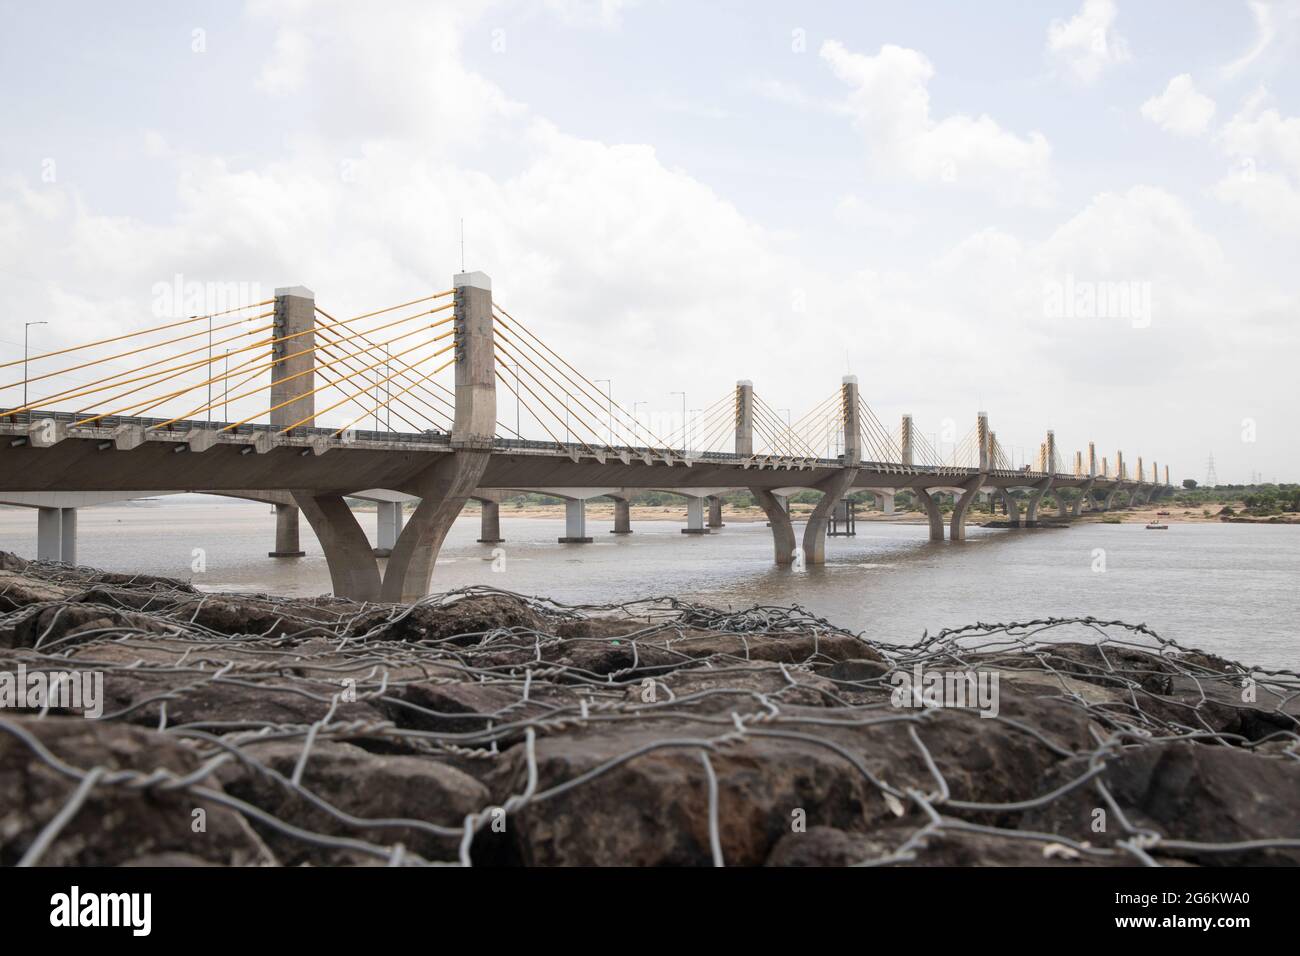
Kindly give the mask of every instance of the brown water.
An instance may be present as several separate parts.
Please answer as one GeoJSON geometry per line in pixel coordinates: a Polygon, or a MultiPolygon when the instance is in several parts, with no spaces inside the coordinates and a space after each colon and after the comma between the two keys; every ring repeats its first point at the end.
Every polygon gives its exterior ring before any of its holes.
{"type": "MultiPolygon", "coordinates": [[[[827,565],[800,571],[773,566],[770,532],[762,523],[736,523],[707,536],[682,535],[678,521],[635,522],[632,536],[611,536],[609,521],[588,520],[592,545],[559,545],[562,519],[511,519],[508,508],[502,510],[503,560],[493,561],[493,546],[477,544],[478,516],[469,514],[456,522],[437,561],[434,586],[438,591],[477,583],[574,603],[604,603],[665,594],[725,606],[798,604],[839,625],[891,642],[910,643],[928,631],[970,623],[1086,615],[1146,624],[1162,636],[1261,666],[1300,669],[1300,643],[1295,630],[1300,613],[1300,526],[1173,524],[1168,531],[1147,531],[1139,524],[1082,524],[1068,529],[1012,532],[972,528],[965,544],[930,544],[924,526],[860,522],[856,538],[830,540],[827,565]],[[1104,551],[1105,571],[1095,571],[1097,549],[1104,551]]],[[[79,562],[100,568],[177,576],[205,589],[313,595],[329,592],[329,577],[321,549],[304,520],[302,559],[270,559],[275,519],[268,505],[188,497],[84,509],[79,514],[79,562]],[[194,572],[198,548],[204,569],[194,572]]],[[[31,557],[36,551],[36,514],[30,509],[0,509],[0,548],[31,557]]],[[[362,525],[374,537],[375,515],[361,514],[362,525]]]]}

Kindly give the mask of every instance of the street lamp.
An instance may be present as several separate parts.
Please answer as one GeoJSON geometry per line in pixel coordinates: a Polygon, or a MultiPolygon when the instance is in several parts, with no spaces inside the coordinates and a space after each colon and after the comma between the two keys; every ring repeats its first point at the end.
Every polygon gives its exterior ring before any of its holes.
{"type": "Polygon", "coordinates": [[[670,395],[680,395],[682,400],[682,441],[684,446],[686,442],[686,393],[683,391],[672,391],[670,395]]]}
{"type": "Polygon", "coordinates": [[[603,382],[606,386],[607,409],[608,419],[606,444],[611,446],[613,437],[612,404],[612,381],[608,379],[597,379],[593,380],[594,384],[599,384],[603,382]]]}
{"type": "MultiPolygon", "coordinates": [[[[23,368],[24,372],[23,407],[25,409],[28,403],[27,383],[28,375],[28,331],[31,326],[49,324],[47,320],[26,322],[24,326],[24,359],[23,368]]],[[[28,419],[30,422],[30,413],[28,413],[28,419]]]]}

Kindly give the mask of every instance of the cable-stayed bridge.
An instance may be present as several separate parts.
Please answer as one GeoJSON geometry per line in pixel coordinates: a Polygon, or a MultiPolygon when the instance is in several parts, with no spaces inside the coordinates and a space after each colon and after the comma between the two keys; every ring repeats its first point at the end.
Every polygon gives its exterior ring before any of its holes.
{"type": "Polygon", "coordinates": [[[1111,507],[1120,491],[1137,500],[1168,493],[1168,470],[1099,457],[1092,442],[1067,465],[1048,430],[1032,466],[1016,467],[983,412],[943,456],[905,414],[895,430],[884,424],[861,395],[852,375],[797,420],[783,419],[746,380],[662,436],[494,301],[486,274],[459,273],[448,290],[340,320],[316,306],[313,293],[301,286],[278,289],[273,299],[90,341],[0,365],[0,502],[40,507],[41,556],[75,561],[75,507],[147,494],[193,491],[270,501],[278,513],[276,555],[298,555],[298,517],[305,514],[324,549],[336,594],[366,600],[411,601],[428,593],[435,557],[451,524],[471,498],[483,502],[483,541],[500,541],[498,501],[506,494],[534,490],[566,499],[566,542],[586,542],[585,501],[604,496],[615,501],[615,533],[630,533],[628,498],[643,489],[673,490],[688,500],[688,532],[701,532],[720,524],[720,494],[747,489],[768,515],[778,564],[824,562],[827,526],[851,493],[867,489],[891,511],[894,492],[912,490],[928,514],[931,540],[963,540],[969,506],[981,492],[999,496],[1012,523],[1033,523],[1049,489],[1063,514],[1111,507]],[[345,499],[353,495],[380,501],[380,552],[374,550],[345,499]],[[823,492],[797,541],[787,497],[803,488],[823,492]],[[947,521],[933,494],[951,491],[955,502],[947,521]],[[403,527],[401,500],[419,500],[403,527]]]}

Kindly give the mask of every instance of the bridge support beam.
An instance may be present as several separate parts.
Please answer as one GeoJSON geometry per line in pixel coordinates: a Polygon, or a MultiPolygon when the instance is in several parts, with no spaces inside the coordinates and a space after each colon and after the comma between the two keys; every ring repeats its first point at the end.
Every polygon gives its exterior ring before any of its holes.
{"type": "Polygon", "coordinates": [[[40,507],[38,511],[37,560],[61,562],[75,565],[77,558],[77,509],[68,507],[40,507]]]}
{"type": "Polygon", "coordinates": [[[1035,485],[1026,507],[1025,525],[1034,525],[1037,520],[1038,509],[1044,497],[1052,484],[1052,478],[1048,477],[1035,485]]]}
{"type": "Polygon", "coordinates": [[[478,543],[499,543],[503,541],[500,532],[500,526],[499,503],[495,501],[489,501],[483,500],[481,504],[481,528],[478,543]]]}
{"type": "Polygon", "coordinates": [[[390,556],[402,529],[403,523],[403,506],[401,502],[378,501],[376,514],[377,526],[375,556],[385,558],[390,556]]]}
{"type": "Polygon", "coordinates": [[[1014,526],[1019,526],[1021,521],[1019,506],[1016,499],[1011,495],[1008,489],[999,488],[998,493],[1007,516],[1008,523],[1014,526]]]}
{"type": "Polygon", "coordinates": [[[1074,501],[1071,507],[1071,516],[1078,518],[1081,515],[1082,507],[1085,501],[1090,499],[1091,491],[1094,482],[1090,480],[1080,488],[1078,496],[1074,501]]]}
{"type": "Polygon", "coordinates": [[[1116,496],[1118,495],[1121,489],[1116,484],[1106,495],[1102,511],[1109,511],[1113,509],[1116,496]]]}
{"type": "Polygon", "coordinates": [[[330,573],[333,593],[337,596],[359,601],[377,601],[380,597],[380,575],[369,540],[343,496],[335,493],[315,494],[309,491],[293,492],[294,501],[313,529],[324,551],[330,573]]]}
{"type": "Polygon", "coordinates": [[[1054,492],[1054,496],[1058,507],[1058,515],[1061,519],[1069,517],[1069,505],[1061,488],[1057,488],[1054,492]]]}
{"type": "Polygon", "coordinates": [[[823,496],[814,508],[805,526],[803,536],[803,549],[806,563],[810,565],[820,565],[825,563],[825,558],[828,522],[831,514],[851,488],[858,475],[858,468],[846,468],[821,484],[823,496]]]}
{"type": "Polygon", "coordinates": [[[77,519],[78,513],[76,508],[66,507],[60,509],[60,561],[73,566],[77,563],[77,519]]]}
{"type": "Polygon", "coordinates": [[[924,488],[916,488],[917,496],[925,511],[929,522],[929,540],[933,542],[942,542],[944,538],[944,524],[941,506],[933,497],[929,490],[924,488]]]}
{"type": "Polygon", "coordinates": [[[687,502],[687,527],[680,530],[684,534],[708,534],[709,530],[704,523],[704,509],[705,499],[698,497],[688,497],[687,502]]]}
{"type": "Polygon", "coordinates": [[[884,514],[895,514],[895,494],[892,492],[875,492],[876,503],[884,514]]]}
{"type": "Polygon", "coordinates": [[[567,499],[565,503],[566,513],[566,523],[565,536],[558,538],[558,543],[573,544],[591,543],[593,539],[587,535],[585,521],[585,499],[567,499]]]}
{"type": "Polygon", "coordinates": [[[289,504],[275,504],[276,520],[275,549],[267,554],[271,558],[303,557],[305,553],[300,549],[300,511],[297,506],[289,504]]]}
{"type": "Polygon", "coordinates": [[[630,502],[626,499],[614,499],[614,527],[610,533],[615,534],[631,534],[632,530],[630,526],[630,502]]]}
{"type": "Polygon", "coordinates": [[[965,526],[967,514],[971,505],[975,500],[983,484],[984,477],[980,475],[972,479],[965,485],[961,494],[955,498],[952,515],[950,520],[949,539],[954,542],[965,540],[966,536],[965,526]]]}
{"type": "Polygon", "coordinates": [[[724,527],[722,516],[722,498],[719,496],[712,496],[708,497],[709,509],[708,528],[720,528],[724,527]]]}
{"type": "Polygon", "coordinates": [[[775,563],[779,565],[790,565],[793,561],[796,541],[788,509],[788,501],[783,496],[779,496],[766,489],[750,488],[753,497],[766,514],[773,534],[775,563]]]}

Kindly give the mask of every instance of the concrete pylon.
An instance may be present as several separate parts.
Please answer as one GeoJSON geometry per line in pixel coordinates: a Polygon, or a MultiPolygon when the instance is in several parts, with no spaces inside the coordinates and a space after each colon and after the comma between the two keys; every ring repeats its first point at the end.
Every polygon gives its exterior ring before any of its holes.
{"type": "Polygon", "coordinates": [[[966,517],[971,504],[976,498],[983,484],[985,475],[981,474],[969,480],[963,487],[963,491],[954,501],[954,506],[950,521],[949,537],[950,541],[960,541],[965,540],[965,529],[966,517]]]}
{"type": "Polygon", "coordinates": [[[630,521],[630,502],[624,498],[615,498],[614,503],[614,527],[610,533],[617,534],[631,534],[630,521]]]}
{"type": "Polygon", "coordinates": [[[61,513],[60,542],[60,560],[66,564],[77,565],[77,509],[72,507],[64,507],[59,509],[61,513]]]}
{"type": "Polygon", "coordinates": [[[753,386],[751,380],[739,380],[736,385],[735,414],[735,453],[742,458],[750,458],[754,455],[753,444],[753,386]]]}
{"type": "Polygon", "coordinates": [[[1137,483],[1140,485],[1145,476],[1142,456],[1137,456],[1137,465],[1135,474],[1137,483]]]}
{"type": "Polygon", "coordinates": [[[1164,468],[1164,483],[1167,487],[1170,486],[1169,471],[1169,467],[1167,464],[1164,468]]]}
{"type": "Polygon", "coordinates": [[[55,507],[40,507],[38,513],[37,558],[42,561],[60,561],[62,552],[62,509],[55,507]]]}
{"type": "Polygon", "coordinates": [[[709,496],[707,500],[709,505],[708,528],[720,528],[724,527],[722,515],[722,506],[723,502],[721,496],[709,496]]]}
{"type": "Polygon", "coordinates": [[[1076,451],[1075,455],[1074,470],[1075,477],[1083,477],[1083,468],[1084,468],[1082,451],[1076,451]]]}
{"type": "Polygon", "coordinates": [[[1036,523],[1038,509],[1045,495],[1052,485],[1052,475],[1048,476],[1033,486],[1033,491],[1027,503],[1025,518],[1025,524],[1030,525],[1036,523]]]}
{"type": "MultiPolygon", "coordinates": [[[[825,564],[825,556],[828,521],[834,509],[850,490],[858,474],[858,468],[850,467],[842,470],[823,482],[818,489],[823,491],[823,496],[814,508],[804,528],[803,547],[806,563],[810,565],[825,564]]],[[[856,394],[856,382],[854,388],[856,394]]]]}
{"type": "Polygon", "coordinates": [[[842,415],[844,423],[844,450],[843,459],[846,465],[851,466],[860,465],[862,458],[862,439],[860,417],[859,389],[856,375],[845,375],[842,380],[842,415]]]}
{"type": "Polygon", "coordinates": [[[929,525],[929,540],[933,542],[940,542],[944,541],[943,517],[940,505],[934,499],[929,490],[923,487],[916,487],[915,489],[918,499],[926,513],[929,525]]]}
{"type": "Polygon", "coordinates": [[[389,557],[401,532],[403,524],[403,502],[378,501],[376,511],[376,547],[374,551],[376,557],[389,557]]]}
{"type": "Polygon", "coordinates": [[[1110,477],[1110,470],[1108,458],[1103,455],[1102,460],[1101,473],[1103,477],[1108,478],[1110,477]]]}
{"type": "Polygon", "coordinates": [[[1053,475],[1056,473],[1058,467],[1054,431],[1049,429],[1046,434],[1045,451],[1045,466],[1044,471],[1053,475]]]}
{"type": "Polygon", "coordinates": [[[779,565],[792,564],[796,541],[788,509],[788,500],[766,489],[760,488],[750,488],[750,493],[765,513],[773,534],[775,563],[779,565]]]}
{"type": "Polygon", "coordinates": [[[903,414],[901,422],[900,439],[901,465],[912,466],[914,462],[913,418],[911,414],[903,414]]]}
{"type": "Polygon", "coordinates": [[[979,452],[978,463],[978,471],[985,476],[990,470],[992,462],[992,434],[988,426],[988,414],[982,411],[977,413],[977,439],[979,452]]]}
{"type": "Polygon", "coordinates": [[[1097,475],[1097,459],[1095,443],[1090,441],[1088,444],[1088,476],[1094,479],[1097,475]]]}
{"type": "Polygon", "coordinates": [[[997,490],[1007,516],[1008,523],[1013,526],[1018,526],[1020,522],[1019,506],[1016,500],[1006,488],[999,488],[997,490]]]}
{"type": "Polygon", "coordinates": [[[500,507],[499,502],[492,500],[481,500],[480,537],[476,543],[499,543],[503,541],[500,531],[500,507]]]}
{"type": "Polygon", "coordinates": [[[1125,467],[1124,464],[1122,451],[1117,451],[1116,463],[1116,470],[1115,477],[1121,481],[1126,479],[1125,467]]]}
{"type": "Polygon", "coordinates": [[[705,502],[703,498],[690,495],[687,499],[687,527],[679,530],[684,534],[709,534],[709,528],[705,526],[704,504],[705,502]]]}
{"type": "Polygon", "coordinates": [[[592,543],[593,539],[587,535],[585,521],[585,499],[577,499],[571,498],[565,501],[566,526],[564,535],[558,539],[558,543],[575,544],[581,544],[592,543]]]}
{"type": "Polygon", "coordinates": [[[301,550],[300,539],[300,509],[294,505],[288,504],[275,504],[276,519],[275,550],[269,552],[268,556],[278,558],[301,557],[306,553],[301,550]]]}
{"type": "Polygon", "coordinates": [[[315,394],[311,394],[315,388],[315,315],[314,292],[302,286],[276,288],[273,316],[273,338],[271,376],[271,400],[270,423],[273,430],[279,431],[296,427],[311,427],[314,423],[315,394]]]}

